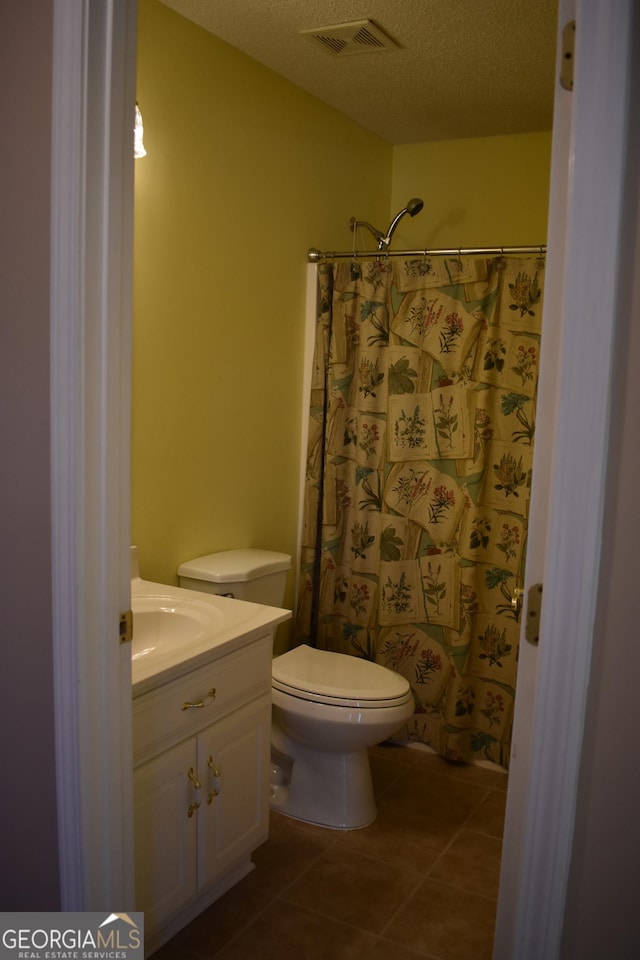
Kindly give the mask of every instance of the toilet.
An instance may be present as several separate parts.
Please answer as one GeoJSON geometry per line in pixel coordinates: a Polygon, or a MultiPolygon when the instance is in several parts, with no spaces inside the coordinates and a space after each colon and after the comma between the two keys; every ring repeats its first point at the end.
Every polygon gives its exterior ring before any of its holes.
{"type": "MultiPolygon", "coordinates": [[[[294,819],[342,830],[365,827],[375,819],[376,813],[367,749],[393,735],[414,713],[414,701],[407,680],[391,670],[370,661],[301,644],[272,661],[272,733],[271,806],[294,819]]],[[[287,572],[292,564],[290,556],[271,551],[247,549],[215,553],[180,564],[178,574],[180,587],[281,607],[287,572]]]]}
{"type": "Polygon", "coordinates": [[[376,816],[367,748],[388,738],[406,722],[415,710],[408,682],[398,674],[373,662],[338,653],[302,645],[272,660],[273,713],[272,718],[272,774],[291,763],[289,781],[273,790],[272,805],[291,817],[337,829],[353,829],[367,826],[376,816]]]}

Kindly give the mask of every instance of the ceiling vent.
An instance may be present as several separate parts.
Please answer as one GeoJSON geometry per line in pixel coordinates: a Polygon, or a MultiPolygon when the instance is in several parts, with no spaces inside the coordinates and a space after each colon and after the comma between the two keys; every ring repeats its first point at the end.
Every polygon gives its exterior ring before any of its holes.
{"type": "Polygon", "coordinates": [[[400,46],[394,41],[379,27],[371,20],[362,20],[352,22],[333,25],[306,30],[300,32],[319,42],[326,49],[335,55],[343,55],[392,49],[400,46]]]}

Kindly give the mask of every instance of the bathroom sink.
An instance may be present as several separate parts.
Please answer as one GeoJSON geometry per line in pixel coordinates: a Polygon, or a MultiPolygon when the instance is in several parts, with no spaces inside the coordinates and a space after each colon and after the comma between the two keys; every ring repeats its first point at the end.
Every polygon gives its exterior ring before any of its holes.
{"type": "Polygon", "coordinates": [[[178,649],[198,643],[222,628],[225,619],[223,614],[216,607],[191,599],[186,600],[170,596],[154,596],[132,597],[133,623],[132,660],[140,660],[144,658],[161,658],[172,657],[178,649]]]}
{"type": "Polygon", "coordinates": [[[291,612],[284,609],[143,580],[138,575],[135,569],[131,581],[131,607],[133,614],[133,635],[131,645],[131,673],[133,696],[138,696],[210,662],[212,657],[238,649],[259,634],[273,630],[277,624],[291,618],[291,612]]]}

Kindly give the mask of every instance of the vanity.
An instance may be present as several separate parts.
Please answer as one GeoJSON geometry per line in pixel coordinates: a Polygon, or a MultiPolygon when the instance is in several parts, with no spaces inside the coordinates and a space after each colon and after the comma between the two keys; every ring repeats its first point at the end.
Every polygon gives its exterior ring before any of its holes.
{"type": "Polygon", "coordinates": [[[271,710],[271,680],[272,638],[276,625],[291,617],[291,611],[152,583],[136,578],[132,580],[133,635],[132,652],[135,858],[136,876],[136,910],[144,911],[146,953],[152,953],[252,869],[251,853],[268,837],[271,710]]]}

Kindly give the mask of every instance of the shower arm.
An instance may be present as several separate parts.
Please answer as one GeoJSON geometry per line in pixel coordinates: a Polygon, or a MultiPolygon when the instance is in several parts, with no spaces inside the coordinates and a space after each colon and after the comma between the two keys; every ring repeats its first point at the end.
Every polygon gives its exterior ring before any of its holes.
{"type": "Polygon", "coordinates": [[[350,229],[353,233],[359,227],[366,227],[372,234],[378,242],[378,249],[384,249],[388,244],[388,240],[385,238],[383,233],[366,221],[358,220],[354,217],[352,217],[349,222],[350,229]]]}
{"type": "Polygon", "coordinates": [[[388,228],[386,236],[379,230],[366,221],[358,221],[354,216],[350,219],[349,224],[352,232],[355,232],[357,227],[363,226],[370,230],[377,241],[379,250],[388,250],[393,234],[400,220],[407,214],[412,218],[422,210],[423,206],[423,201],[418,198],[413,198],[408,203],[394,218],[388,228]]]}

